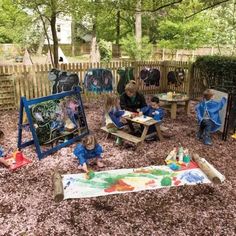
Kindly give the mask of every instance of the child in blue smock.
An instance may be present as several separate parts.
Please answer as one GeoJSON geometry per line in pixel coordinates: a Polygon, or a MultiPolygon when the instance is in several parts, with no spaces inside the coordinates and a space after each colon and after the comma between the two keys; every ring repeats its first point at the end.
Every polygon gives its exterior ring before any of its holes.
{"type": "Polygon", "coordinates": [[[204,91],[203,96],[203,101],[196,105],[195,110],[196,110],[197,118],[199,125],[199,130],[197,134],[198,139],[202,139],[204,144],[207,145],[212,145],[212,142],[210,133],[217,131],[221,126],[221,121],[220,117],[219,112],[224,106],[226,102],[226,98],[224,97],[219,101],[212,100],[214,95],[212,89],[208,89],[204,91]]]}
{"type": "Polygon", "coordinates": [[[98,167],[103,167],[102,159],[101,155],[103,151],[102,147],[97,142],[94,136],[92,135],[87,135],[82,142],[82,144],[78,144],[73,153],[77,158],[79,161],[79,168],[85,171],[86,172],[88,172],[88,168],[87,167],[89,158],[90,159],[96,158],[97,163],[98,167]]]}
{"type": "MultiPolygon", "coordinates": [[[[159,122],[161,122],[163,120],[164,116],[164,111],[161,107],[160,109],[159,98],[155,96],[151,98],[151,100],[150,105],[146,106],[141,109],[141,113],[142,112],[144,116],[148,116],[153,118],[155,120],[159,122]]],[[[149,127],[148,134],[150,134],[156,132],[156,130],[155,125],[153,125],[149,127]]],[[[155,138],[154,136],[153,138],[147,139],[145,140],[154,140],[155,138]]]]}
{"type": "Polygon", "coordinates": [[[141,113],[142,112],[144,116],[148,116],[153,118],[155,120],[159,122],[162,121],[162,120],[164,116],[164,112],[162,108],[160,108],[159,102],[159,98],[154,96],[154,97],[151,98],[151,102],[150,105],[146,106],[141,109],[141,113]]]}
{"type": "Polygon", "coordinates": [[[119,100],[117,96],[113,94],[108,94],[110,95],[107,95],[105,103],[105,118],[106,126],[107,128],[111,128],[115,127],[119,129],[123,128],[126,122],[124,118],[121,117],[124,115],[125,111],[121,110],[120,109],[118,103],[119,105],[119,100]]]}

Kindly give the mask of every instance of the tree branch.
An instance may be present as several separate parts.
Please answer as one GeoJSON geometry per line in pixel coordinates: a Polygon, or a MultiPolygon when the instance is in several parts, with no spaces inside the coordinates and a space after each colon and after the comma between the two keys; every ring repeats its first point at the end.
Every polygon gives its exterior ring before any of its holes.
{"type": "Polygon", "coordinates": [[[177,4],[181,3],[183,0],[176,0],[178,1],[173,1],[175,2],[168,3],[159,7],[155,9],[149,10],[141,10],[141,12],[155,12],[167,7],[177,4]]]}
{"type": "MultiPolygon", "coordinates": [[[[122,10],[129,11],[133,11],[138,13],[139,12],[155,12],[167,7],[177,4],[181,3],[184,0],[175,0],[173,1],[168,3],[154,9],[149,10],[151,9],[136,10],[134,6],[134,8],[125,7],[125,6],[123,7],[119,5],[119,2],[116,3],[118,4],[113,3],[112,6],[116,9],[118,8],[122,10]]],[[[97,1],[94,3],[99,4],[103,4],[103,2],[101,1],[97,1]]]]}
{"type": "Polygon", "coordinates": [[[229,2],[231,0],[226,0],[219,2],[212,5],[206,7],[190,15],[184,18],[186,19],[190,18],[197,14],[209,9],[213,8],[223,3],[229,2]]]}

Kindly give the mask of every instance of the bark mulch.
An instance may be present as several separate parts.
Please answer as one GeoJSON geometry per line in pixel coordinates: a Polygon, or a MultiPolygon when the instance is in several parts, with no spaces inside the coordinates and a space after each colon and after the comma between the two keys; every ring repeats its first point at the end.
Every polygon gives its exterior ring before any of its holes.
{"type": "MultiPolygon", "coordinates": [[[[204,145],[195,138],[197,127],[194,110],[195,102],[191,103],[191,117],[186,117],[180,109],[174,122],[170,117],[170,113],[166,115],[164,126],[169,128],[169,136],[162,142],[145,142],[142,148],[135,150],[132,145],[125,144],[121,147],[114,146],[114,138],[105,139],[105,134],[99,129],[102,124],[102,104],[99,100],[85,105],[85,110],[89,127],[96,136],[99,142],[104,147],[104,162],[105,166],[102,170],[126,168],[135,168],[153,165],[163,165],[165,157],[174,146],[179,143],[189,148],[191,154],[195,152],[204,157],[226,176],[226,181],[218,185],[211,184],[165,188],[156,190],[105,196],[93,198],[66,200],[59,203],[54,203],[51,178],[54,170],[57,166],[62,174],[68,173],[79,173],[78,166],[72,154],[75,144],[61,150],[39,161],[36,156],[33,146],[23,149],[25,156],[32,160],[32,163],[12,173],[0,166],[0,235],[43,236],[66,235],[70,236],[95,235],[181,235],[203,236],[208,235],[231,236],[236,235],[236,150],[236,141],[229,137],[227,141],[222,141],[219,132],[213,135],[213,146],[209,147],[204,145]]],[[[5,134],[4,139],[0,140],[0,144],[6,151],[11,148],[16,149],[17,141],[17,133],[18,111],[9,111],[1,114],[1,128],[5,134]]],[[[99,171],[95,166],[94,171],[99,171]]]]}

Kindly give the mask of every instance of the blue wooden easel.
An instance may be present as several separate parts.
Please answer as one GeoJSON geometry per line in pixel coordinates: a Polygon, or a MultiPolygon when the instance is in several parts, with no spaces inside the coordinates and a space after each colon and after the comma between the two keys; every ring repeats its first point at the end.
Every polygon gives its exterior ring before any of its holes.
{"type": "Polygon", "coordinates": [[[80,89],[78,87],[73,90],[68,92],[63,92],[58,94],[54,94],[49,96],[39,98],[28,100],[24,97],[21,97],[20,104],[20,110],[18,128],[18,148],[19,150],[26,147],[34,144],[36,148],[36,152],[38,156],[39,159],[43,159],[42,158],[55,152],[62,148],[71,144],[89,134],[89,132],[85,114],[80,93],[80,89]],[[80,108],[81,116],[82,116],[85,123],[84,131],[83,133],[64,142],[48,150],[42,152],[39,142],[36,131],[34,125],[32,116],[30,110],[30,106],[43,102],[57,99],[61,99],[68,96],[76,96],[77,98],[80,102],[80,108]],[[28,121],[28,122],[33,139],[29,141],[22,143],[22,130],[25,124],[23,124],[23,114],[24,110],[25,110],[28,121]]]}

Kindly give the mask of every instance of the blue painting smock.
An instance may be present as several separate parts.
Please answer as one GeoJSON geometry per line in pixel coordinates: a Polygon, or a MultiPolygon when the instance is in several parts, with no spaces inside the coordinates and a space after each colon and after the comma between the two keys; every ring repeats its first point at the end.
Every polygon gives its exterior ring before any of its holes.
{"type": "Polygon", "coordinates": [[[73,153],[74,153],[75,157],[76,156],[80,163],[80,165],[82,165],[88,161],[89,159],[97,157],[97,158],[101,158],[101,154],[103,151],[101,145],[97,144],[96,144],[94,149],[90,150],[86,149],[86,147],[81,144],[78,144],[73,153]]]}
{"type": "Polygon", "coordinates": [[[125,125],[120,121],[125,112],[123,110],[115,109],[117,108],[113,108],[105,115],[106,121],[106,125],[110,124],[108,123],[113,123],[117,128],[121,128],[125,125]]]}
{"type": "Polygon", "coordinates": [[[162,120],[164,116],[164,112],[162,108],[154,109],[150,106],[146,106],[142,108],[141,111],[141,113],[142,111],[144,115],[151,117],[155,120],[157,121],[161,121],[162,120]]]}
{"type": "Polygon", "coordinates": [[[211,128],[211,132],[215,132],[216,131],[220,128],[222,123],[220,118],[219,111],[222,109],[226,102],[226,98],[223,97],[220,101],[210,100],[208,100],[208,101],[204,99],[203,101],[196,105],[195,110],[196,112],[199,125],[200,125],[204,118],[205,119],[210,119],[213,123],[212,127],[211,128]]]}

